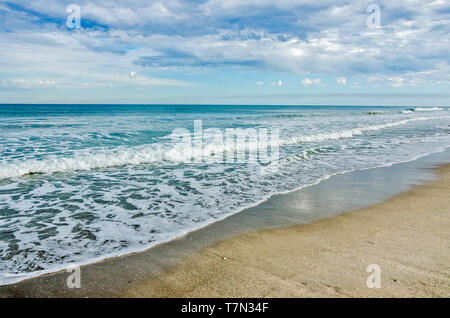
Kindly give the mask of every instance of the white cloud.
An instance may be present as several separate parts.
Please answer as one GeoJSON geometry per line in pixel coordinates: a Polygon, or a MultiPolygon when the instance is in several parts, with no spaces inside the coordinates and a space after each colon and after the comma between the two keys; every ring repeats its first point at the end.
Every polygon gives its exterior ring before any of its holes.
{"type": "Polygon", "coordinates": [[[404,86],[405,84],[405,79],[397,76],[398,77],[391,77],[387,80],[391,81],[391,85],[395,87],[404,86]]]}
{"type": "Polygon", "coordinates": [[[303,78],[305,79],[301,80],[301,83],[305,86],[321,85],[322,83],[321,79],[317,79],[303,78]]]}
{"type": "MultiPolygon", "coordinates": [[[[83,73],[94,81],[96,74],[113,75],[126,74],[135,69],[140,75],[146,72],[171,70],[182,71],[202,70],[224,67],[244,68],[269,72],[286,72],[294,74],[324,74],[332,76],[377,76],[383,78],[377,84],[400,86],[422,83],[446,83],[450,82],[449,61],[448,17],[446,1],[407,0],[408,4],[381,0],[382,14],[382,28],[374,30],[366,27],[365,2],[358,3],[347,0],[336,1],[312,1],[282,0],[275,2],[268,0],[208,0],[201,3],[180,0],[140,1],[123,1],[115,0],[95,2],[80,0],[83,18],[107,28],[88,28],[79,32],[68,32],[62,29],[67,14],[64,7],[71,1],[45,1],[24,0],[17,1],[24,10],[2,4],[3,12],[1,29],[5,26],[12,30],[0,30],[0,71],[3,78],[27,78],[33,74],[41,74],[46,78],[64,78],[69,82],[83,73]],[[286,19],[282,25],[261,23],[260,17],[282,19],[292,17],[295,27],[286,19]],[[30,12],[36,12],[63,22],[45,22],[30,12]],[[229,19],[246,22],[229,24],[229,19]]],[[[306,79],[301,82],[306,86],[323,84],[313,79],[306,79]]],[[[346,84],[345,77],[336,80],[338,84],[346,84]]],[[[161,81],[178,85],[178,81],[161,81]]]]}
{"type": "Polygon", "coordinates": [[[256,85],[261,85],[259,86],[264,85],[264,82],[260,81],[259,81],[255,82],[256,85]]]}
{"type": "Polygon", "coordinates": [[[280,80],[276,82],[272,82],[268,84],[271,86],[282,86],[283,84],[284,83],[280,80]]]}
{"type": "MultiPolygon", "coordinates": [[[[425,74],[429,72],[426,72],[419,75],[415,73],[411,74],[404,74],[406,75],[401,77],[399,76],[369,76],[366,81],[369,85],[376,86],[383,86],[402,87],[406,86],[413,87],[425,84],[427,82],[426,77],[433,74],[425,74]]],[[[448,80],[443,82],[443,84],[449,84],[448,80]]],[[[435,82],[439,84],[439,81],[435,82]]]]}
{"type": "Polygon", "coordinates": [[[91,2],[80,3],[83,17],[96,21],[109,26],[141,26],[157,22],[163,24],[170,24],[176,21],[182,20],[187,18],[185,14],[181,11],[177,14],[171,10],[175,10],[180,9],[180,5],[176,3],[178,1],[161,1],[157,2],[151,1],[142,1],[138,3],[123,2],[115,0],[117,1],[91,2]]]}
{"type": "Polygon", "coordinates": [[[14,88],[44,88],[57,87],[61,85],[58,81],[50,80],[29,79],[17,78],[13,78],[11,79],[7,79],[0,82],[3,87],[14,88]]]}
{"type": "Polygon", "coordinates": [[[140,76],[138,77],[137,77],[135,81],[131,82],[143,86],[186,86],[193,85],[193,83],[170,79],[165,79],[149,77],[140,76]]]}
{"type": "Polygon", "coordinates": [[[339,77],[341,78],[337,78],[336,81],[339,85],[346,85],[347,80],[346,79],[345,77],[339,77]]]}
{"type": "Polygon", "coordinates": [[[142,86],[187,86],[194,85],[194,83],[170,79],[158,78],[143,76],[128,78],[123,76],[111,74],[102,74],[97,76],[93,75],[88,76],[84,75],[77,77],[66,78],[62,80],[48,80],[24,78],[15,78],[5,79],[0,81],[0,86],[7,88],[20,88],[24,89],[43,88],[99,88],[106,87],[135,85],[142,86]]]}

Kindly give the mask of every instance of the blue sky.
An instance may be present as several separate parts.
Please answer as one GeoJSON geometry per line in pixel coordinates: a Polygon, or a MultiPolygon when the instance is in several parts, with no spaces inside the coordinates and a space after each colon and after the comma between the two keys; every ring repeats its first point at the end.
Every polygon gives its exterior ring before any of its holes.
{"type": "Polygon", "coordinates": [[[450,2],[443,0],[365,1],[269,0],[159,0],[129,0],[87,1],[43,0],[0,1],[0,103],[129,103],[274,104],[385,105],[450,105],[450,2]],[[72,3],[81,8],[81,28],[69,29],[66,23],[69,14],[67,8],[72,3]],[[380,24],[377,28],[366,20],[375,13],[367,8],[375,3],[380,10],[380,24]]]}

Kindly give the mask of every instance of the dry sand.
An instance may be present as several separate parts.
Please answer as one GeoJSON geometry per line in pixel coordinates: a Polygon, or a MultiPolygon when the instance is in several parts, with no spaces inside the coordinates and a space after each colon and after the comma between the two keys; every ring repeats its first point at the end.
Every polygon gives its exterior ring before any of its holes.
{"type": "Polygon", "coordinates": [[[412,297],[450,297],[450,164],[439,169],[440,179],[396,196],[380,204],[313,223],[285,228],[255,231],[222,241],[184,258],[165,272],[151,276],[121,292],[121,297],[412,297]],[[378,264],[381,269],[381,289],[367,289],[366,281],[369,274],[366,270],[369,264],[378,264]]]}

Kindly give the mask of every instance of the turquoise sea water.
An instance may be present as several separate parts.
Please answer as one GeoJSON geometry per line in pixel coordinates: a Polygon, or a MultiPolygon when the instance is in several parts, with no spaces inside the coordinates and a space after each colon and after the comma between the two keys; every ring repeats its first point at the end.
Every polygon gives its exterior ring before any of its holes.
{"type": "MultiPolygon", "coordinates": [[[[337,173],[383,166],[415,159],[450,147],[450,109],[442,108],[269,106],[210,106],[188,105],[184,106],[126,105],[0,105],[0,284],[10,283],[27,276],[65,268],[68,264],[79,264],[140,250],[176,237],[263,201],[273,194],[290,191],[315,183],[337,173]],[[168,137],[174,129],[183,128],[193,132],[196,120],[202,120],[204,132],[209,128],[256,128],[279,129],[279,159],[276,163],[276,169],[262,170],[260,164],[223,162],[219,160],[186,162],[168,137]]],[[[207,156],[233,150],[206,139],[207,156]]]]}

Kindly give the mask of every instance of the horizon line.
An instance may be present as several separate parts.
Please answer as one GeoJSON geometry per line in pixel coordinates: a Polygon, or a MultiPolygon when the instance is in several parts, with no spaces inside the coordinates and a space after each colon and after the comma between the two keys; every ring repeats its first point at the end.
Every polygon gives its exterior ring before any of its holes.
{"type": "Polygon", "coordinates": [[[450,107],[447,105],[426,105],[428,106],[420,105],[359,105],[325,104],[227,104],[205,103],[189,103],[185,104],[171,103],[107,103],[0,103],[0,106],[11,105],[55,105],[53,106],[62,105],[67,106],[65,105],[81,106],[85,105],[104,106],[167,106],[238,106],[255,106],[268,107],[275,106],[308,107],[450,107]]]}

